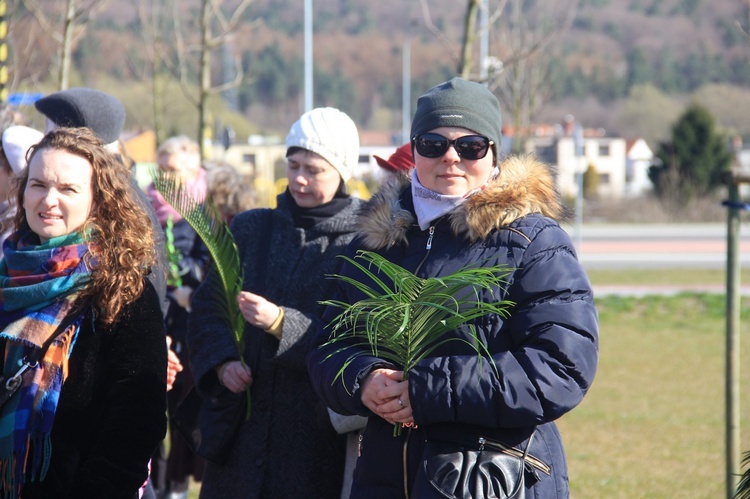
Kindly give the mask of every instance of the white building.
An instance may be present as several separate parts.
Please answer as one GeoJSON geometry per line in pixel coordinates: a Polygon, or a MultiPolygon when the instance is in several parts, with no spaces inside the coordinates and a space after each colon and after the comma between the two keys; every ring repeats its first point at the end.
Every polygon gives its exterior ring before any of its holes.
{"type": "MultiPolygon", "coordinates": [[[[583,130],[582,156],[576,156],[576,145],[568,124],[566,133],[562,127],[537,127],[535,135],[527,141],[527,152],[532,152],[543,161],[553,166],[560,191],[564,197],[576,198],[578,190],[577,173],[593,167],[599,176],[598,195],[604,199],[616,199],[637,197],[653,189],[648,176],[648,169],[652,163],[653,153],[643,139],[628,141],[622,138],[603,136],[602,130],[583,130]]],[[[286,149],[284,143],[255,143],[251,144],[234,144],[227,151],[220,146],[215,147],[211,156],[216,160],[223,160],[235,166],[243,173],[252,174],[263,205],[274,205],[276,193],[284,191],[286,180],[283,170],[286,149]]],[[[351,194],[367,198],[379,183],[383,172],[375,160],[376,155],[387,159],[397,149],[396,145],[382,146],[361,146],[358,165],[349,186],[351,194]]],[[[514,137],[508,136],[503,139],[501,156],[508,154],[514,137]]]]}
{"type": "Polygon", "coordinates": [[[527,152],[533,152],[542,160],[554,167],[560,192],[565,197],[576,197],[578,192],[578,180],[576,174],[585,172],[589,168],[594,168],[599,177],[598,195],[603,198],[616,199],[641,195],[652,187],[648,177],[648,171],[653,155],[647,144],[641,139],[629,144],[622,138],[599,136],[595,131],[583,134],[582,155],[577,157],[575,140],[571,135],[555,136],[538,136],[530,138],[527,144],[527,152]]]}
{"type": "Polygon", "coordinates": [[[653,185],[648,176],[648,171],[653,162],[654,154],[644,139],[637,139],[633,141],[628,141],[626,164],[625,191],[624,195],[627,197],[636,197],[645,194],[653,189],[653,185]]]}

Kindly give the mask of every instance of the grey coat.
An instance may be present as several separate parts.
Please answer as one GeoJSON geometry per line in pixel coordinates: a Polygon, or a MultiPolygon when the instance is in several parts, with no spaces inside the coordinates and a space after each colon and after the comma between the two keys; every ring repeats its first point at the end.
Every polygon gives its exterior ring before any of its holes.
{"type": "MultiPolygon", "coordinates": [[[[252,415],[250,421],[243,423],[227,463],[223,465],[209,464],[203,477],[201,498],[336,498],[340,493],[344,463],[345,439],[333,430],[325,407],[313,392],[305,362],[319,324],[320,307],[318,301],[331,296],[333,283],[326,275],[337,272],[341,262],[336,256],[342,252],[352,237],[359,200],[352,198],[350,204],[339,213],[307,229],[295,228],[290,209],[292,199],[285,193],[278,197],[278,208],[250,210],[235,217],[231,229],[237,243],[244,272],[244,289],[258,294],[284,308],[284,318],[281,340],[246,323],[245,360],[252,370],[253,382],[251,389],[252,415]]],[[[195,291],[187,339],[192,370],[200,391],[208,391],[218,383],[214,368],[225,360],[239,359],[232,333],[220,322],[206,297],[217,287],[216,275],[210,272],[207,280],[195,291]]]]}

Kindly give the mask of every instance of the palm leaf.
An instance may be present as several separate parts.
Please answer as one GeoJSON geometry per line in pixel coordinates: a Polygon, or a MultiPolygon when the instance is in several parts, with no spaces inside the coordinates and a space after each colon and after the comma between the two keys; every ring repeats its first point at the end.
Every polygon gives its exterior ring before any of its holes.
{"type": "Polygon", "coordinates": [[[736,491],[734,497],[736,499],[750,499],[750,465],[750,450],[744,454],[743,459],[743,465],[748,466],[745,470],[741,477],[736,491]]]}
{"type": "MultiPolygon", "coordinates": [[[[359,251],[354,258],[340,256],[361,272],[371,284],[358,281],[350,276],[334,275],[332,277],[352,286],[367,298],[351,304],[337,300],[322,300],[321,304],[338,308],[342,310],[330,323],[331,334],[324,346],[346,345],[336,349],[335,353],[351,351],[333,381],[343,377],[344,371],[357,357],[368,354],[360,348],[367,345],[371,354],[402,367],[405,381],[409,372],[418,362],[428,357],[439,347],[451,341],[460,341],[470,346],[481,357],[492,359],[486,345],[482,343],[471,321],[491,313],[507,317],[511,302],[486,303],[481,298],[480,291],[501,288],[506,284],[504,279],[512,270],[505,266],[481,267],[466,267],[449,276],[421,278],[374,252],[359,251]],[[469,339],[451,336],[451,332],[465,325],[469,328],[469,339]]],[[[400,434],[400,425],[395,425],[394,434],[400,434]]],[[[493,361],[491,366],[497,371],[493,361]]]]}
{"type": "MultiPolygon", "coordinates": [[[[245,347],[244,331],[245,321],[239,307],[238,296],[242,288],[243,277],[236,243],[227,225],[213,203],[208,199],[199,201],[188,191],[178,176],[173,173],[154,168],[151,172],[154,185],[164,198],[190,225],[201,239],[212,257],[214,270],[219,277],[222,289],[208,298],[219,312],[219,317],[232,332],[240,359],[243,358],[245,347]]],[[[250,399],[248,390],[248,419],[250,414],[250,399]]]]}

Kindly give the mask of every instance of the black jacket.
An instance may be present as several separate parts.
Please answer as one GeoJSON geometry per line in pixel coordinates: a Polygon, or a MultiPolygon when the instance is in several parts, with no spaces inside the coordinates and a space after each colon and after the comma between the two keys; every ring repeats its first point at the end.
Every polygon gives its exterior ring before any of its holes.
{"type": "Polygon", "coordinates": [[[138,300],[124,309],[117,323],[106,329],[97,324],[90,311],[86,314],[69,360],[69,374],[62,388],[52,430],[52,451],[50,468],[43,482],[24,485],[22,497],[26,499],[101,499],[133,499],[148,476],[148,461],[166,433],[166,347],[162,315],[157,294],[148,280],[143,293],[138,300]]]}
{"type": "MultiPolygon", "coordinates": [[[[335,215],[325,219],[305,230],[295,226],[292,214],[293,198],[286,192],[278,196],[278,208],[252,210],[236,215],[230,227],[237,244],[244,277],[243,289],[260,295],[283,308],[284,316],[281,340],[246,323],[244,360],[252,370],[251,400],[252,404],[251,420],[242,424],[226,465],[208,463],[202,481],[201,498],[291,498],[326,499],[340,496],[344,459],[344,439],[334,431],[325,408],[312,389],[305,362],[316,334],[321,308],[317,302],[330,295],[334,283],[325,276],[335,272],[340,263],[337,257],[351,240],[359,200],[352,198],[349,204],[335,215]]],[[[239,358],[232,332],[222,320],[222,315],[213,296],[220,291],[216,273],[210,270],[205,282],[194,292],[188,330],[188,350],[196,384],[203,394],[218,388],[218,380],[214,368],[225,361],[239,358]]]]}

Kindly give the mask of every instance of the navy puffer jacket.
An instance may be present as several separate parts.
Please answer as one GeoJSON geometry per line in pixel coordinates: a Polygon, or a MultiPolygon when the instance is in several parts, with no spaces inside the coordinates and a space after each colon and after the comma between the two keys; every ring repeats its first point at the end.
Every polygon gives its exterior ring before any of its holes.
{"type": "MultiPolygon", "coordinates": [[[[468,266],[506,266],[512,269],[506,287],[484,292],[483,301],[513,301],[509,317],[487,316],[474,322],[478,335],[491,353],[495,368],[460,340],[448,342],[408,373],[410,401],[418,428],[403,431],[401,437],[393,437],[393,426],[367,409],[360,401],[360,382],[377,367],[401,369],[367,353],[348,364],[341,379],[333,381],[351,351],[337,352],[338,347],[319,346],[308,355],[308,365],[315,390],[335,412],[371,416],[364,433],[351,498],[404,498],[422,464],[422,453],[426,439],[476,440],[479,435],[523,450],[534,428],[538,427],[528,451],[540,466],[531,466],[526,476],[527,497],[565,497],[569,495],[566,461],[561,439],[554,421],[578,405],[591,385],[598,363],[598,317],[589,280],[577,259],[570,238],[554,219],[563,213],[548,168],[532,158],[512,158],[502,163],[500,176],[444,218],[436,220],[430,230],[421,231],[417,225],[408,180],[385,187],[367,204],[360,219],[358,236],[346,250],[351,258],[360,249],[375,251],[421,277],[444,276],[468,266]]],[[[336,299],[351,303],[363,298],[352,287],[340,282],[336,299]]],[[[341,272],[360,280],[365,278],[349,264],[341,272]]],[[[324,322],[330,322],[341,310],[328,307],[324,322]]],[[[318,345],[325,343],[329,330],[319,332],[318,345]]],[[[466,330],[457,330],[455,337],[468,338],[466,330]]],[[[422,494],[412,491],[412,498],[422,494]]]]}

